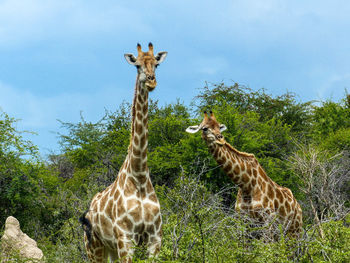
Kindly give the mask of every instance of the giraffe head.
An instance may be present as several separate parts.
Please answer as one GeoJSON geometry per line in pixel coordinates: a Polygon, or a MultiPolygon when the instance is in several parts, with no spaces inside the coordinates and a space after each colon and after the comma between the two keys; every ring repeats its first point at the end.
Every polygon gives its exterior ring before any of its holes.
{"type": "Polygon", "coordinates": [[[204,118],[201,124],[195,126],[191,126],[186,129],[186,132],[191,133],[195,133],[199,131],[200,130],[202,130],[202,138],[208,143],[215,143],[221,146],[225,144],[225,140],[221,133],[222,132],[227,129],[225,125],[223,124],[219,124],[214,115],[210,110],[210,115],[208,116],[207,112],[204,112],[204,118]]]}
{"type": "Polygon", "coordinates": [[[155,70],[158,65],[163,62],[168,52],[160,52],[154,55],[153,51],[153,47],[152,42],[148,44],[149,49],[147,52],[143,52],[140,44],[137,44],[138,57],[136,57],[132,54],[123,54],[129,64],[136,66],[139,76],[139,82],[144,83],[148,91],[152,91],[156,86],[157,84],[155,76],[155,70]]]}

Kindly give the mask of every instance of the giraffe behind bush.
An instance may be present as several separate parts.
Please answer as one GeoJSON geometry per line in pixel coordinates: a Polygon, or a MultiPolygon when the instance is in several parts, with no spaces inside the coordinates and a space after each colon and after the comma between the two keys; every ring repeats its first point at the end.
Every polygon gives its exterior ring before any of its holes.
{"type": "Polygon", "coordinates": [[[195,133],[201,130],[203,138],[207,144],[211,153],[217,162],[223,169],[226,174],[231,178],[233,182],[239,186],[235,207],[237,211],[245,212],[252,218],[256,219],[261,222],[267,220],[266,215],[270,218],[277,216],[278,222],[282,223],[286,232],[290,233],[295,236],[299,234],[302,228],[302,211],[299,204],[294,197],[290,189],[280,186],[267,176],[265,172],[253,154],[244,153],[237,150],[228,143],[221,134],[227,127],[223,124],[219,124],[211,111],[210,116],[204,111],[204,119],[200,125],[187,127],[186,131],[190,133],[195,133]]]}

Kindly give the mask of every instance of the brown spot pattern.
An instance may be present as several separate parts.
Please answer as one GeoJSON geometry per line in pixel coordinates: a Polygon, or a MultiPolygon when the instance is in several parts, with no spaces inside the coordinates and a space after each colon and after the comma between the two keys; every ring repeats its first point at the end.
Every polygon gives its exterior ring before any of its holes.
{"type": "Polygon", "coordinates": [[[268,184],[268,190],[267,188],[268,193],[267,191],[268,196],[270,199],[274,199],[274,194],[275,196],[274,190],[271,185],[272,184],[268,184]]]}
{"type": "Polygon", "coordinates": [[[251,183],[252,187],[255,187],[256,183],[256,179],[254,179],[256,178],[252,179],[251,183]]]}
{"type": "Polygon", "coordinates": [[[119,217],[124,214],[125,214],[125,212],[126,210],[122,199],[120,198],[117,202],[117,216],[119,217]]]}
{"type": "Polygon", "coordinates": [[[137,134],[141,134],[142,132],[142,128],[144,127],[140,124],[136,122],[135,125],[135,131],[137,134]]]}
{"type": "Polygon", "coordinates": [[[287,201],[286,199],[285,204],[286,212],[289,213],[290,213],[291,209],[290,205],[287,201]]]}
{"type": "Polygon", "coordinates": [[[241,178],[242,181],[245,185],[248,181],[249,183],[249,178],[247,174],[245,173],[244,173],[241,178]]]}
{"type": "Polygon", "coordinates": [[[136,172],[140,172],[141,170],[141,159],[139,158],[132,157],[131,160],[131,166],[132,170],[136,172]]]}
{"type": "Polygon", "coordinates": [[[234,173],[237,175],[241,174],[240,173],[240,169],[238,165],[236,165],[234,169],[234,173]]]}
{"type": "Polygon", "coordinates": [[[259,173],[261,177],[262,177],[264,181],[268,182],[268,178],[265,172],[262,168],[263,167],[259,166],[259,173]]]}
{"type": "Polygon", "coordinates": [[[229,161],[225,163],[224,169],[226,173],[230,172],[232,168],[232,166],[231,161],[230,163],[229,161]]]}
{"type": "Polygon", "coordinates": [[[108,199],[108,195],[106,193],[102,198],[100,204],[100,211],[103,211],[105,207],[106,203],[108,199]]]}
{"type": "Polygon", "coordinates": [[[217,148],[216,148],[213,154],[216,159],[218,156],[218,152],[219,152],[217,148]]]}
{"type": "Polygon", "coordinates": [[[279,190],[281,189],[276,189],[276,198],[280,201],[278,202],[283,203],[283,196],[281,191],[279,190]]]}
{"type": "Polygon", "coordinates": [[[150,200],[156,203],[157,203],[158,200],[155,194],[156,193],[152,193],[149,197],[150,200]]]}
{"type": "Polygon", "coordinates": [[[133,149],[133,153],[135,156],[139,156],[141,153],[141,149],[140,151],[139,147],[134,145],[132,149],[133,149]]]}
{"type": "Polygon", "coordinates": [[[145,104],[143,108],[143,115],[144,113],[145,117],[148,112],[148,104],[145,104]]]}
{"type": "Polygon", "coordinates": [[[128,219],[129,218],[125,216],[116,223],[123,229],[127,231],[131,231],[133,227],[133,226],[132,222],[128,219]]]}
{"type": "Polygon", "coordinates": [[[127,200],[127,209],[130,210],[138,206],[138,207],[141,206],[141,202],[139,200],[135,199],[131,199],[127,200]]]}
{"type": "Polygon", "coordinates": [[[124,188],[125,181],[126,177],[126,174],[125,173],[121,173],[118,178],[119,180],[119,186],[120,188],[124,188]]]}
{"type": "Polygon", "coordinates": [[[155,229],[153,225],[151,224],[147,226],[145,230],[147,232],[151,235],[154,235],[155,231],[155,229]]]}
{"type": "Polygon", "coordinates": [[[120,193],[118,189],[117,189],[114,194],[114,200],[116,201],[120,195],[120,193]]]}
{"type": "Polygon", "coordinates": [[[128,178],[125,186],[124,193],[125,197],[128,197],[134,194],[137,190],[134,183],[133,184],[129,178],[128,178]]]}
{"type": "Polygon", "coordinates": [[[146,186],[146,192],[149,193],[153,192],[153,190],[154,190],[152,185],[150,181],[151,180],[148,180],[146,186]]]}
{"type": "Polygon", "coordinates": [[[151,204],[146,203],[145,205],[144,203],[144,208],[145,218],[146,222],[151,222],[153,218],[153,215],[155,215],[159,213],[159,209],[158,207],[151,204]]]}
{"type": "Polygon", "coordinates": [[[141,224],[135,225],[134,230],[135,233],[140,233],[144,232],[144,229],[145,227],[143,223],[139,223],[141,224]]]}
{"type": "Polygon", "coordinates": [[[240,163],[240,167],[242,172],[245,171],[245,165],[243,161],[240,163]]]}
{"type": "Polygon", "coordinates": [[[161,216],[159,215],[157,219],[156,219],[154,223],[156,227],[156,228],[158,231],[161,224],[162,220],[161,222],[161,216]]]}
{"type": "Polygon", "coordinates": [[[263,207],[268,207],[268,204],[269,200],[267,196],[264,196],[263,203],[263,207]]]}
{"type": "Polygon", "coordinates": [[[114,220],[115,218],[114,214],[112,213],[113,205],[113,199],[110,199],[107,204],[105,212],[108,217],[112,219],[110,220],[114,220]]]}
{"type": "Polygon", "coordinates": [[[141,111],[141,104],[140,103],[136,103],[136,109],[137,111],[141,111]]]}
{"type": "Polygon", "coordinates": [[[129,211],[129,215],[133,217],[134,221],[137,222],[141,220],[141,209],[137,208],[138,209],[135,209],[131,211],[129,211]]]}
{"type": "Polygon", "coordinates": [[[252,171],[252,169],[250,165],[248,163],[247,165],[247,171],[248,175],[251,175],[252,171]]]}
{"type": "Polygon", "coordinates": [[[284,206],[281,206],[279,210],[279,214],[283,216],[284,218],[286,216],[286,212],[285,211],[284,206]]]}
{"type": "Polygon", "coordinates": [[[101,216],[100,219],[101,226],[103,230],[104,235],[108,236],[106,237],[111,237],[112,235],[112,223],[111,225],[110,220],[108,220],[105,216],[101,216]]]}
{"type": "Polygon", "coordinates": [[[254,201],[260,201],[261,199],[262,193],[260,191],[256,191],[258,192],[254,193],[253,198],[254,201]]]}

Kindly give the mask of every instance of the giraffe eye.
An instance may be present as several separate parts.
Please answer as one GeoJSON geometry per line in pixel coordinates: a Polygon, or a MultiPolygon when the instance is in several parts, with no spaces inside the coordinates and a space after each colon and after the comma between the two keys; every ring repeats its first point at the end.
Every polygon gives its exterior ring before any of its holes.
{"type": "Polygon", "coordinates": [[[207,126],[206,128],[205,126],[203,129],[204,132],[207,132],[208,130],[207,126]]]}

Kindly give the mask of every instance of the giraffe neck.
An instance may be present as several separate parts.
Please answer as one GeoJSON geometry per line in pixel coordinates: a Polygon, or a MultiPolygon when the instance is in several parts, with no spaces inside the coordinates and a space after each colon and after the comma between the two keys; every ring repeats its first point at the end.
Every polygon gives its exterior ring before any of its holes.
{"type": "Polygon", "coordinates": [[[136,80],[135,92],[133,101],[132,110],[131,135],[131,139],[129,147],[129,157],[130,173],[137,177],[143,177],[148,176],[147,157],[148,135],[148,91],[143,83],[139,79],[139,75],[138,73],[136,80]]]}
{"type": "Polygon", "coordinates": [[[249,154],[241,152],[236,149],[226,142],[224,145],[219,145],[215,143],[208,143],[209,149],[218,164],[222,167],[225,172],[242,190],[246,192],[250,192],[253,190],[251,186],[252,179],[257,181],[258,173],[261,168],[253,154],[249,154]]]}

